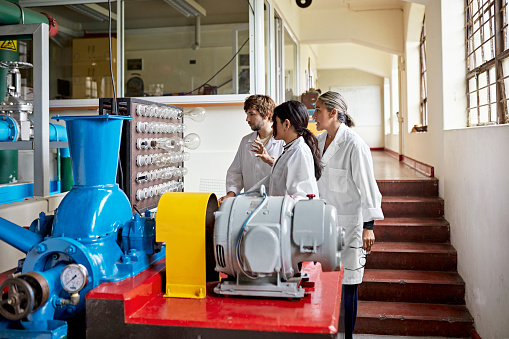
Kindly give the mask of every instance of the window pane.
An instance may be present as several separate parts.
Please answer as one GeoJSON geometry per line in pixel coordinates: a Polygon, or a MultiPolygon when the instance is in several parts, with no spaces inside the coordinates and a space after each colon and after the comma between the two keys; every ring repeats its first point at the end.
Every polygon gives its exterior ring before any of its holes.
{"type": "MultiPolygon", "coordinates": [[[[108,3],[90,4],[80,4],[37,7],[30,7],[34,11],[47,13],[58,21],[59,29],[58,34],[49,40],[49,99],[76,99],[106,97],[113,96],[110,68],[108,29],[108,3]]],[[[112,43],[113,65],[113,73],[116,78],[116,2],[112,2],[112,35],[114,39],[112,43]]],[[[31,51],[27,54],[31,56],[31,51]]]]}
{"type": "Polygon", "coordinates": [[[285,26],[284,33],[284,55],[285,73],[284,77],[285,81],[285,101],[292,100],[296,100],[298,95],[296,92],[296,83],[295,79],[296,73],[296,58],[297,48],[296,44],[291,37],[285,26]]]}
{"type": "Polygon", "coordinates": [[[494,58],[494,41],[495,27],[494,4],[494,0],[467,0],[466,17],[467,43],[467,51],[468,69],[471,70],[494,58]],[[481,5],[479,9],[478,3],[481,5]]]}
{"type": "Polygon", "coordinates": [[[422,22],[421,33],[419,50],[420,72],[420,76],[421,80],[420,87],[420,122],[422,126],[427,126],[427,76],[426,53],[426,38],[425,21],[425,17],[422,22]]]}
{"type": "Polygon", "coordinates": [[[507,83],[508,65],[505,60],[500,59],[500,55],[506,52],[508,45],[508,17],[507,0],[467,0],[465,9],[467,45],[466,61],[469,72],[467,80],[469,105],[468,114],[468,125],[480,125],[498,123],[497,111],[501,109],[507,117],[507,96],[505,88],[507,83]],[[502,42],[503,50],[496,55],[495,45],[497,41],[502,42]],[[499,1],[501,5],[501,15],[495,15],[495,5],[499,1]],[[497,20],[502,20],[499,24],[503,31],[495,31],[497,20]],[[496,68],[501,64],[503,69],[497,73],[496,68]],[[497,101],[497,93],[500,97],[497,101]]]}
{"type": "Polygon", "coordinates": [[[264,38],[265,54],[264,52],[265,60],[265,89],[266,93],[271,93],[271,77],[274,72],[271,72],[271,60],[270,56],[272,52],[270,46],[271,48],[270,42],[272,38],[273,34],[270,30],[270,4],[265,0],[264,7],[264,38]]]}
{"type": "Polygon", "coordinates": [[[226,0],[219,2],[212,0],[200,0],[199,5],[206,11],[206,15],[200,17],[200,29],[196,37],[196,18],[192,16],[188,17],[164,1],[148,0],[146,1],[126,1],[125,6],[125,62],[126,96],[221,94],[230,94],[234,93],[233,78],[239,77],[239,93],[248,93],[248,88],[245,79],[249,80],[249,47],[247,31],[238,31],[238,27],[249,23],[248,1],[226,0]],[[234,60],[238,60],[239,69],[238,74],[232,74],[234,60]],[[233,58],[238,50],[238,59],[233,58]]]}

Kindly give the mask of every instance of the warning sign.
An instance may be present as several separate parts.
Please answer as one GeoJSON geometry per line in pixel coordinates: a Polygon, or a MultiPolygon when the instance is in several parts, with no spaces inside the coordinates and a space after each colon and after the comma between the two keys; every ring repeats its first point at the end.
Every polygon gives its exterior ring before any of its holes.
{"type": "Polygon", "coordinates": [[[0,41],[0,49],[12,51],[17,51],[17,41],[15,40],[9,40],[7,41],[0,41]]]}

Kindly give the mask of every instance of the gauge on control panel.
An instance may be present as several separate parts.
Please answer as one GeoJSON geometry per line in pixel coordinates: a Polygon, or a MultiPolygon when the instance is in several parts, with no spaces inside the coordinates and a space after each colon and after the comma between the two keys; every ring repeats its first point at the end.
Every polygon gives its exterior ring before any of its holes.
{"type": "Polygon", "coordinates": [[[76,293],[80,291],[86,284],[88,280],[88,272],[85,266],[78,264],[68,264],[62,271],[60,277],[61,284],[64,290],[70,293],[76,293]]]}

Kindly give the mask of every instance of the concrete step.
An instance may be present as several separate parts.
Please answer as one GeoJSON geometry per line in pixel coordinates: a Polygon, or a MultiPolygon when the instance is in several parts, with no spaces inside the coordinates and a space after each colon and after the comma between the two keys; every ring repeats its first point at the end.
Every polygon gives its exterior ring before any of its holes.
{"type": "Polygon", "coordinates": [[[409,197],[397,196],[386,196],[382,198],[382,209],[385,217],[388,218],[408,217],[413,218],[439,218],[443,217],[444,211],[444,200],[438,197],[419,197],[413,196],[409,197]]]}
{"type": "Polygon", "coordinates": [[[443,271],[456,271],[457,263],[457,251],[449,244],[410,243],[408,242],[375,242],[370,253],[367,257],[366,265],[366,269],[383,269],[406,270],[443,271]]]}
{"type": "Polygon", "coordinates": [[[354,333],[374,334],[383,335],[418,336],[466,337],[470,337],[473,326],[473,319],[465,306],[459,305],[428,304],[420,303],[386,302],[374,301],[359,301],[358,306],[358,314],[354,333]]]}
{"type": "Polygon", "coordinates": [[[378,185],[379,189],[383,196],[438,196],[438,179],[428,179],[426,180],[377,180],[378,185]]]}
{"type": "Polygon", "coordinates": [[[389,270],[369,269],[364,271],[363,283],[359,285],[359,299],[366,301],[383,301],[400,302],[423,303],[454,304],[461,305],[465,305],[465,284],[461,277],[455,272],[417,271],[419,270],[389,270]]]}
{"type": "Polygon", "coordinates": [[[445,243],[449,241],[450,228],[449,227],[449,222],[442,218],[387,218],[383,220],[375,221],[374,231],[377,242],[405,242],[438,243],[445,243]]]}

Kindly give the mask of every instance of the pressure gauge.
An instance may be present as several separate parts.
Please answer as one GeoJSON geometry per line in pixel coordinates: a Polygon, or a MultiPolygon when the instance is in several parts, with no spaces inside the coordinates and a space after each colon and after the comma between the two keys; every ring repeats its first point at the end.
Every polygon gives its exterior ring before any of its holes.
{"type": "Polygon", "coordinates": [[[60,277],[61,284],[64,290],[70,293],[76,293],[80,291],[86,284],[88,280],[88,272],[85,266],[78,264],[68,264],[62,271],[60,277]]]}

